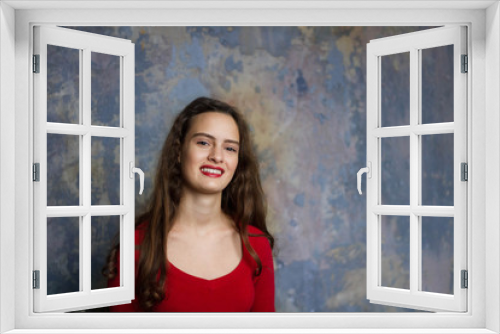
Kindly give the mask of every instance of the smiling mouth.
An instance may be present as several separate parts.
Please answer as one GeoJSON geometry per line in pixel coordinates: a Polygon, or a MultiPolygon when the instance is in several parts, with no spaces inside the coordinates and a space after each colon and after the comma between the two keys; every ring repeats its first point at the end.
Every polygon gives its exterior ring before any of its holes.
{"type": "Polygon", "coordinates": [[[219,177],[223,174],[223,170],[211,168],[204,167],[200,169],[202,173],[203,174],[210,177],[219,177]]]}

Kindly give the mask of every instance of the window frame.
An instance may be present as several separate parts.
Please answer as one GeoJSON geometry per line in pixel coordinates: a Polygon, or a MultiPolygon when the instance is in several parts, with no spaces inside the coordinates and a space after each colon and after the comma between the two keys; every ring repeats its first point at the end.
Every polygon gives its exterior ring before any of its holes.
{"type": "MultiPolygon", "coordinates": [[[[1,201],[1,265],[2,275],[0,284],[2,299],[0,310],[2,332],[13,329],[18,333],[28,329],[57,329],[86,328],[95,333],[107,331],[113,328],[137,328],[137,321],[148,321],[148,328],[164,328],[167,318],[172,328],[163,332],[175,332],[175,328],[192,328],[194,332],[202,332],[203,328],[224,329],[244,328],[263,329],[302,328],[301,332],[319,332],[328,327],[332,333],[339,329],[358,328],[362,333],[381,332],[380,328],[397,328],[397,333],[410,332],[409,328],[419,328],[421,333],[442,332],[467,329],[468,333],[488,333],[500,331],[498,311],[500,304],[498,281],[500,268],[499,253],[499,228],[493,223],[499,220],[500,177],[498,171],[500,137],[498,133],[499,116],[494,113],[499,109],[499,39],[500,14],[497,1],[476,2],[470,1],[453,3],[436,1],[431,4],[424,2],[418,10],[416,3],[404,9],[388,9],[395,4],[382,1],[369,3],[372,9],[363,9],[364,2],[350,4],[340,1],[326,3],[298,1],[287,4],[276,2],[259,3],[241,2],[228,9],[227,3],[207,2],[212,15],[207,15],[207,9],[188,3],[169,2],[170,8],[148,10],[126,9],[106,10],[102,16],[103,9],[39,9],[50,5],[49,1],[18,3],[20,7],[27,5],[39,8],[13,10],[10,6],[16,7],[16,1],[2,2],[0,15],[2,52],[0,57],[2,74],[14,72],[8,68],[15,65],[15,87],[9,86],[13,79],[3,76],[0,87],[2,131],[9,125],[15,128],[15,134],[7,131],[0,132],[1,158],[0,180],[2,184],[1,201]],[[430,314],[344,313],[322,314],[202,314],[198,315],[186,314],[167,315],[161,314],[108,315],[96,314],[34,314],[31,285],[32,251],[32,185],[30,178],[33,132],[32,101],[25,98],[32,95],[31,66],[32,28],[34,24],[81,25],[254,25],[270,25],[276,25],[376,25],[411,25],[466,24],[470,30],[469,98],[468,133],[472,134],[467,143],[470,154],[469,175],[468,234],[469,267],[468,312],[461,314],[446,313],[430,314]],[[3,210],[11,203],[6,199],[15,186],[15,211],[3,210]],[[15,150],[5,141],[15,139],[15,150]],[[15,44],[8,38],[15,30],[15,44]],[[15,183],[9,179],[15,169],[15,183]],[[4,184],[13,186],[9,193],[4,184]],[[453,6],[462,6],[462,9],[448,9],[453,6]],[[13,312],[15,319],[7,321],[13,312]],[[360,6],[357,10],[345,9],[360,6]],[[15,111],[7,114],[6,108],[15,111]],[[193,317],[199,321],[194,326],[193,317]]],[[[106,6],[99,2],[88,1],[87,5],[94,8],[106,6]]]]}
{"type": "Polygon", "coordinates": [[[461,287],[461,270],[467,270],[467,253],[463,246],[467,244],[466,232],[467,224],[467,183],[460,180],[460,163],[468,163],[466,150],[467,136],[466,130],[467,102],[467,85],[468,73],[461,73],[461,54],[467,54],[466,27],[457,25],[451,26],[441,27],[384,38],[371,40],[367,47],[367,159],[371,175],[366,181],[367,215],[367,296],[372,303],[390,305],[411,305],[405,307],[431,311],[443,311],[464,312],[467,308],[467,290],[461,287]],[[423,250],[422,245],[422,225],[424,216],[431,217],[451,217],[453,222],[453,292],[449,294],[428,292],[422,289],[423,250]],[[438,122],[426,124],[422,122],[424,81],[422,83],[423,50],[446,46],[453,46],[452,70],[453,76],[453,122],[438,122]],[[448,206],[440,205],[423,205],[422,200],[423,179],[422,170],[423,135],[451,134],[453,138],[451,150],[453,154],[452,168],[453,172],[453,204],[448,206]],[[382,241],[383,217],[400,216],[408,218],[409,248],[408,288],[396,288],[382,285],[382,241]],[[408,98],[408,125],[384,125],[382,121],[383,107],[382,76],[384,75],[382,57],[397,55],[408,54],[409,75],[408,98]],[[382,204],[383,141],[389,138],[408,139],[408,204],[382,204]]]}
{"type": "Polygon", "coordinates": [[[34,162],[40,163],[40,181],[33,184],[34,196],[34,269],[39,270],[40,280],[40,288],[34,290],[34,309],[39,312],[80,310],[95,307],[101,303],[105,305],[130,302],[134,297],[134,269],[133,264],[134,253],[135,179],[130,177],[131,171],[135,162],[135,115],[134,100],[135,45],[128,40],[93,34],[60,27],[34,26],[34,52],[40,56],[40,71],[33,76],[34,88],[34,162]],[[48,52],[48,44],[77,51],[79,55],[79,109],[78,124],[47,122],[48,52]],[[79,292],[48,294],[48,263],[47,238],[48,218],[78,218],[79,247],[79,292]],[[47,201],[49,166],[47,154],[49,134],[72,136],[79,141],[79,205],[63,206],[48,206],[47,201]],[[112,289],[92,290],[91,283],[92,217],[119,216],[120,268],[120,286],[112,289]],[[93,52],[117,57],[119,62],[119,126],[101,126],[93,124],[91,120],[91,103],[92,93],[91,86],[92,64],[91,59],[93,52]],[[107,205],[92,204],[91,174],[92,160],[92,139],[113,138],[119,141],[120,158],[119,179],[119,203],[107,205]]]}

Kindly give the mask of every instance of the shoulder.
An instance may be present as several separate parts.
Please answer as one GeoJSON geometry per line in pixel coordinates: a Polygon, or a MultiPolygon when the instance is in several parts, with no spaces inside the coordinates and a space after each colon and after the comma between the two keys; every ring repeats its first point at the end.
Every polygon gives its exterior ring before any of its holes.
{"type": "Polygon", "coordinates": [[[263,232],[261,230],[256,227],[251,225],[247,225],[247,232],[253,234],[263,234],[263,232]]]}
{"type": "Polygon", "coordinates": [[[269,241],[267,237],[261,230],[254,226],[248,225],[247,227],[247,231],[249,235],[249,239],[250,243],[252,246],[259,254],[263,252],[266,253],[271,252],[271,249],[269,241]]]}
{"type": "Polygon", "coordinates": [[[256,227],[248,225],[247,230],[250,244],[262,262],[263,268],[273,268],[273,252],[271,247],[270,242],[266,235],[259,229],[256,227]]]}
{"type": "Polygon", "coordinates": [[[144,221],[135,227],[135,243],[136,245],[140,245],[141,244],[143,240],[147,229],[149,224],[149,221],[144,221]]]}

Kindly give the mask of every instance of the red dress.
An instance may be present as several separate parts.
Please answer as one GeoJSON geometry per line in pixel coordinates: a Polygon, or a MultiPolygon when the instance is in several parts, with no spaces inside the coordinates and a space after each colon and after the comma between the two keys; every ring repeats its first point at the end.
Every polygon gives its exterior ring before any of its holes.
{"type": "MultiPolygon", "coordinates": [[[[255,270],[258,265],[243,245],[243,256],[238,266],[231,272],[218,278],[210,280],[197,277],[184,272],[170,263],[170,270],[167,270],[167,279],[165,285],[166,297],[152,310],[158,312],[275,312],[275,293],[273,260],[271,247],[266,237],[249,237],[250,243],[258,255],[262,263],[262,271],[259,276],[255,276],[255,270]]],[[[139,312],[138,304],[134,300],[130,303],[111,307],[111,312],[139,312]]],[[[135,234],[135,241],[136,245],[140,244],[144,236],[144,230],[139,227],[135,234]]],[[[119,286],[120,279],[118,275],[107,283],[109,287],[119,286]]],[[[260,230],[252,226],[248,226],[248,232],[252,234],[263,234],[260,230]]],[[[135,256],[136,267],[139,259],[139,251],[136,247],[135,256]]]]}

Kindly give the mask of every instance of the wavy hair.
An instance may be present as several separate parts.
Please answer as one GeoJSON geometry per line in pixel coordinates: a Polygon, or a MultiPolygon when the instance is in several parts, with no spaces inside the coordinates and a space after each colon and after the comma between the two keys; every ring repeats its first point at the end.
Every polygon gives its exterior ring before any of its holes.
{"type": "MultiPolygon", "coordinates": [[[[156,171],[154,187],[145,212],[136,218],[136,230],[140,224],[145,228],[144,238],[140,246],[140,256],[136,271],[136,299],[142,311],[150,311],[165,298],[166,294],[164,288],[167,277],[166,238],[173,225],[173,220],[176,215],[180,201],[183,182],[180,163],[178,159],[186,136],[190,128],[193,118],[200,114],[207,112],[217,112],[229,115],[234,119],[239,131],[240,147],[238,155],[238,164],[232,180],[222,192],[221,207],[222,211],[233,219],[245,247],[257,263],[256,276],[260,275],[262,268],[262,263],[259,257],[249,242],[249,236],[267,237],[273,250],[274,239],[267,229],[266,220],[267,205],[261,184],[258,162],[252,146],[248,124],[237,109],[223,102],[205,97],[200,97],[191,102],[178,114],[164,143],[156,171]],[[248,234],[247,225],[255,226],[262,231],[262,235],[248,234]]],[[[110,279],[116,276],[116,255],[119,249],[118,245],[113,248],[108,256],[108,262],[102,273],[110,279]]]]}

